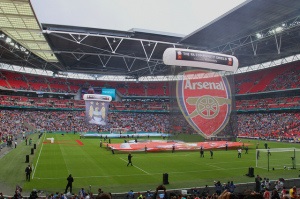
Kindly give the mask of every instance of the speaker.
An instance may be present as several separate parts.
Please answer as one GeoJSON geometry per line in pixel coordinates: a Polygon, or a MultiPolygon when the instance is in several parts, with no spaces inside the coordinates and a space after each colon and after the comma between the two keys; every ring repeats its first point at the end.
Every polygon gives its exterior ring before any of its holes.
{"type": "Polygon", "coordinates": [[[169,184],[168,178],[168,174],[166,173],[164,173],[163,176],[163,184],[169,184]]]}
{"type": "Polygon", "coordinates": [[[29,155],[26,155],[26,159],[25,163],[29,163],[29,155]]]}
{"type": "Polygon", "coordinates": [[[36,144],[34,144],[34,149],[36,149],[36,144]]]}
{"type": "Polygon", "coordinates": [[[34,148],[31,148],[31,155],[35,154],[34,153],[34,148]]]}
{"type": "Polygon", "coordinates": [[[250,177],[254,177],[254,168],[253,167],[249,167],[248,172],[248,176],[250,177]]]}

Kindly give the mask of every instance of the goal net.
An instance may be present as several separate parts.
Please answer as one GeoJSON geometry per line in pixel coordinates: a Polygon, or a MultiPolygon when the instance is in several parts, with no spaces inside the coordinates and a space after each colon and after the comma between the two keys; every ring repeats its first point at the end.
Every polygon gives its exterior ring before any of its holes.
{"type": "Polygon", "coordinates": [[[126,128],[111,128],[110,131],[111,134],[122,134],[127,132],[129,130],[126,128]]]}
{"type": "Polygon", "coordinates": [[[298,163],[300,159],[300,149],[294,148],[275,148],[271,149],[256,149],[256,167],[270,170],[275,169],[296,169],[298,163]]]}
{"type": "Polygon", "coordinates": [[[47,142],[52,143],[54,143],[54,138],[47,138],[47,140],[46,138],[47,142]]]}

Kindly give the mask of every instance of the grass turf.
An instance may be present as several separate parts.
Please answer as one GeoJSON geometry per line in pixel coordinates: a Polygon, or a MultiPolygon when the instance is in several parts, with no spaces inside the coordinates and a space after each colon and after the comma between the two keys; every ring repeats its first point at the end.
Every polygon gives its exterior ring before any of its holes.
{"type": "MultiPolygon", "coordinates": [[[[170,185],[166,185],[167,189],[185,188],[194,187],[201,187],[206,185],[213,185],[213,180],[219,180],[222,182],[233,181],[236,183],[253,182],[255,179],[246,176],[249,167],[255,167],[255,149],[257,141],[253,140],[241,140],[245,143],[251,144],[249,148],[249,154],[242,154],[242,158],[237,158],[237,150],[214,150],[214,158],[210,159],[208,150],[205,153],[205,158],[200,158],[199,151],[175,152],[137,153],[133,153],[133,166],[127,166],[127,153],[119,153],[113,154],[105,148],[105,143],[103,148],[99,147],[100,139],[80,139],[83,145],[81,145],[75,140],[79,140],[79,135],[67,134],[63,136],[60,134],[52,134],[48,133],[43,135],[39,140],[36,135],[32,135],[34,143],[37,143],[37,148],[34,155],[30,155],[30,162],[34,167],[31,182],[25,182],[25,155],[29,154],[31,146],[27,146],[23,143],[0,160],[1,167],[0,174],[0,183],[5,184],[5,186],[14,188],[17,184],[23,186],[24,191],[28,193],[33,189],[42,190],[46,193],[63,192],[67,183],[66,179],[70,173],[74,176],[73,192],[78,193],[79,189],[83,187],[88,191],[91,185],[91,191],[96,193],[98,188],[102,188],[105,192],[110,192],[115,193],[126,192],[131,189],[135,191],[143,191],[151,189],[155,189],[157,185],[162,184],[163,173],[168,173],[170,185]],[[48,137],[55,137],[55,144],[41,144],[48,137]]],[[[266,169],[255,168],[254,173],[270,179],[275,180],[280,177],[287,178],[296,178],[299,174],[298,169],[292,170],[276,169],[268,172],[266,169]]],[[[271,148],[284,148],[299,147],[296,144],[273,142],[267,142],[271,148]]],[[[112,142],[123,142],[123,139],[111,139],[112,142]]],[[[264,141],[260,141],[259,148],[263,148],[264,141]]]]}

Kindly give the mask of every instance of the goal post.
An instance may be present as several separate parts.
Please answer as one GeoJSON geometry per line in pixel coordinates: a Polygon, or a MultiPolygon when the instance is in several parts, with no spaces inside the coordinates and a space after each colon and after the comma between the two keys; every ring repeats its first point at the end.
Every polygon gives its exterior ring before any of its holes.
{"type": "Polygon", "coordinates": [[[129,130],[126,128],[110,128],[110,133],[113,134],[122,134],[127,132],[129,130]]]}
{"type": "Polygon", "coordinates": [[[297,163],[299,162],[300,158],[300,149],[294,148],[275,148],[271,149],[256,149],[256,167],[259,168],[270,170],[271,169],[296,169],[297,163]]]}
{"type": "Polygon", "coordinates": [[[51,143],[54,143],[54,138],[53,137],[51,138],[47,138],[46,140],[51,143]]]}

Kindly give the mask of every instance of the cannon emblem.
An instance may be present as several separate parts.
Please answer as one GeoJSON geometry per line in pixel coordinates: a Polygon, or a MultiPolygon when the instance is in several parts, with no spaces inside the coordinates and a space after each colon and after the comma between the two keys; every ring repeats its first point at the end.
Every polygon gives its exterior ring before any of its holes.
{"type": "Polygon", "coordinates": [[[195,105],[196,108],[195,109],[192,113],[187,116],[190,118],[192,118],[198,115],[206,119],[212,119],[216,117],[219,113],[220,109],[219,106],[221,106],[225,104],[231,104],[231,100],[226,98],[220,97],[214,97],[207,95],[205,95],[201,97],[190,97],[186,99],[187,104],[191,105],[195,105]]]}

